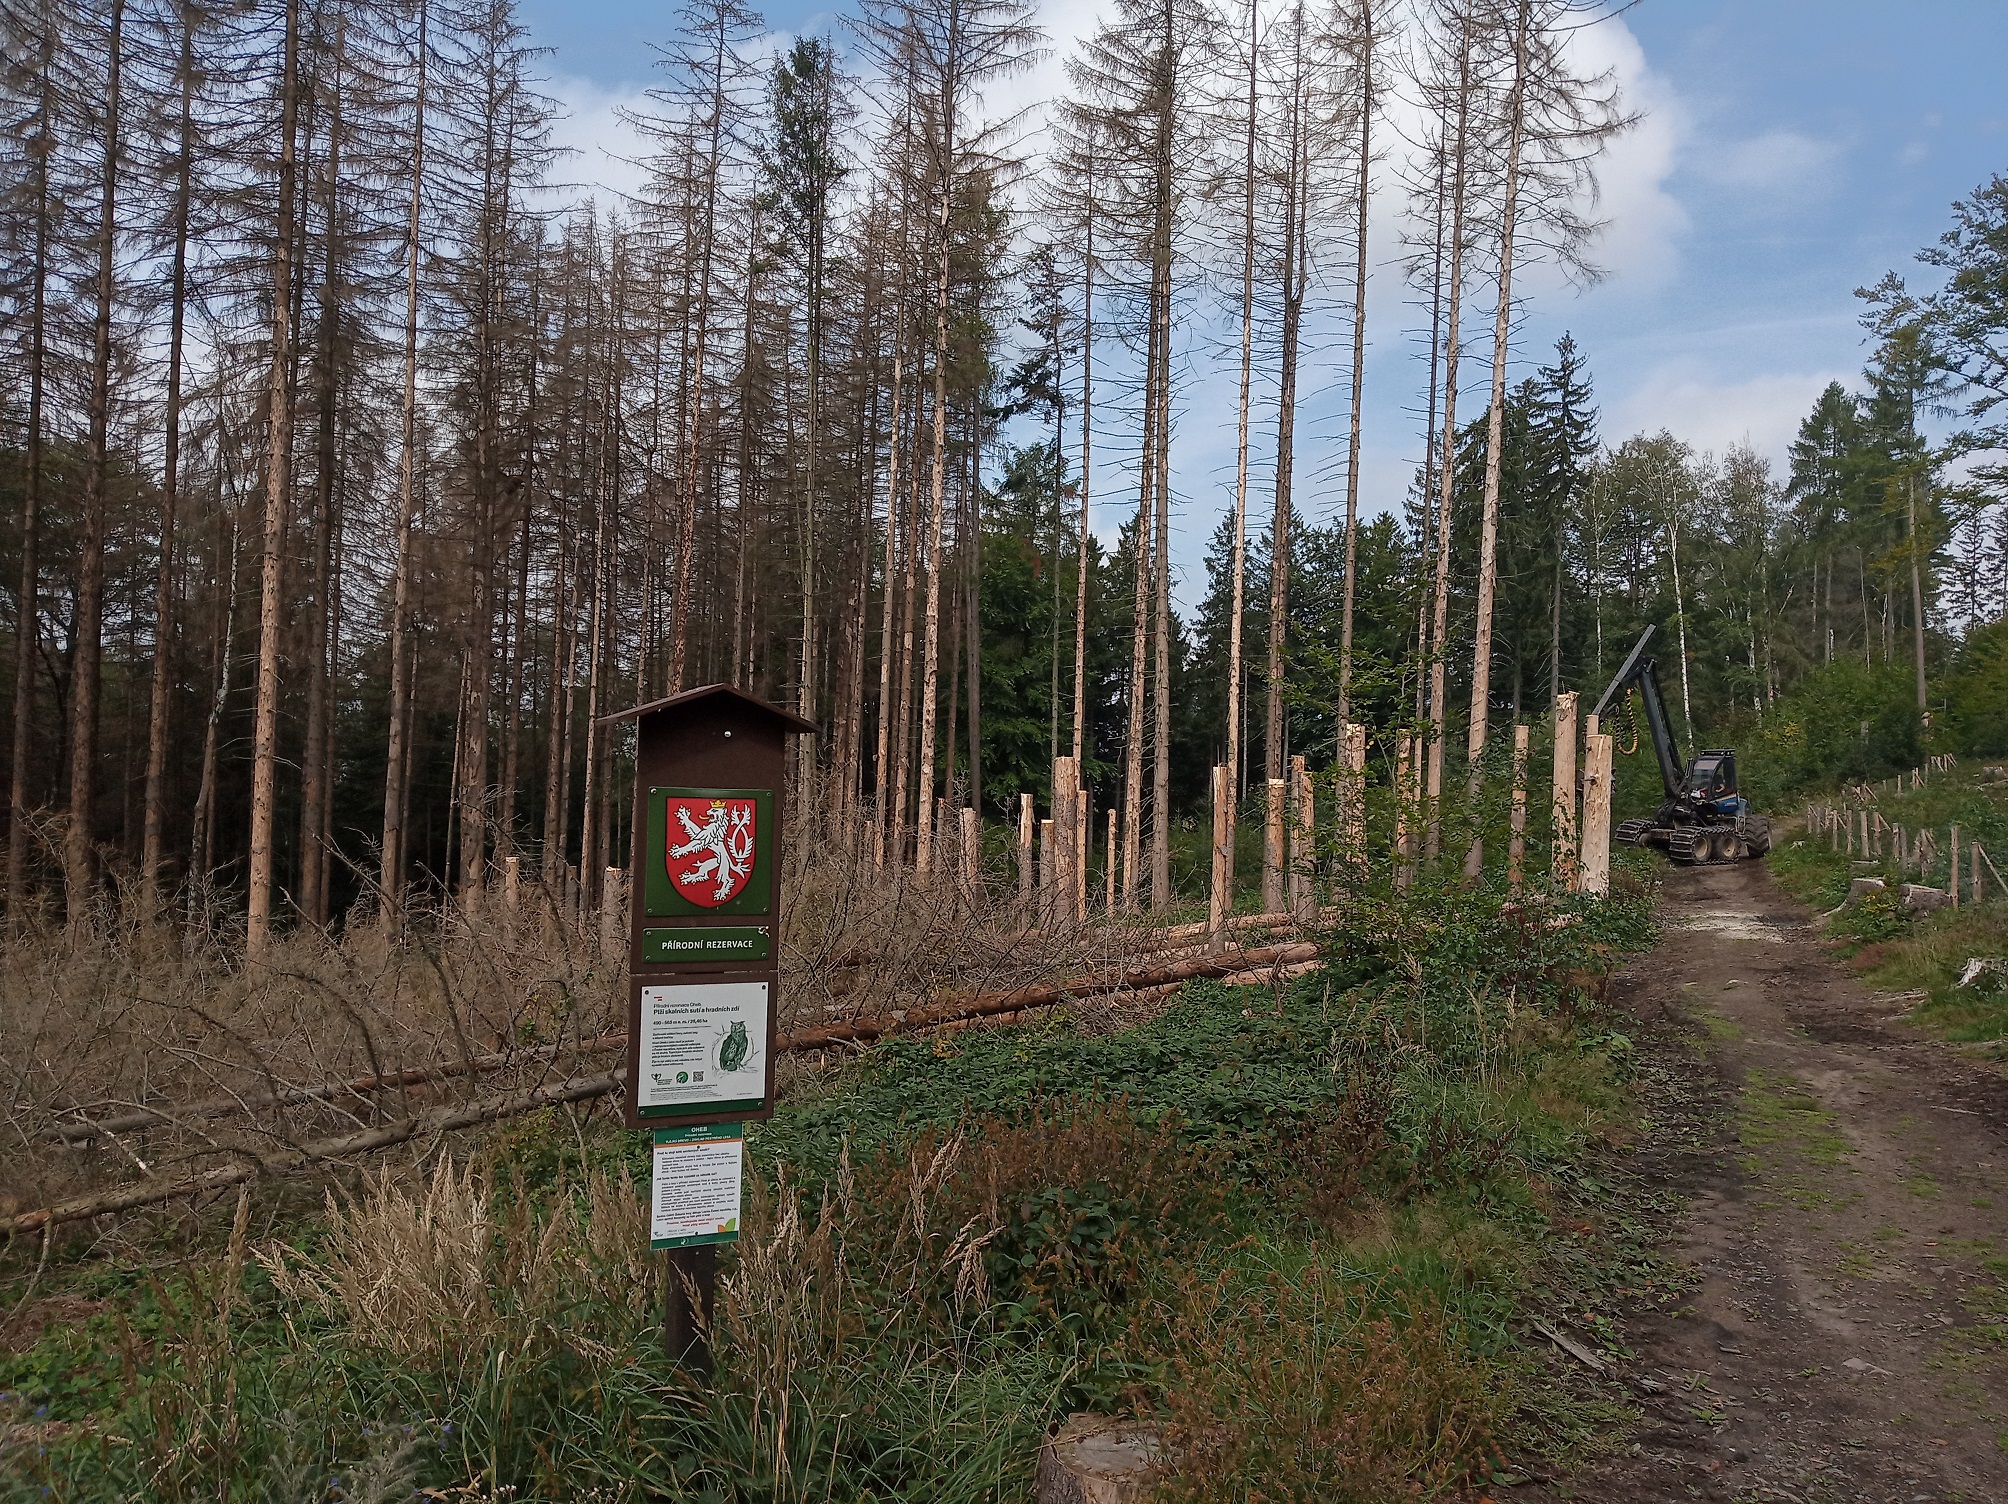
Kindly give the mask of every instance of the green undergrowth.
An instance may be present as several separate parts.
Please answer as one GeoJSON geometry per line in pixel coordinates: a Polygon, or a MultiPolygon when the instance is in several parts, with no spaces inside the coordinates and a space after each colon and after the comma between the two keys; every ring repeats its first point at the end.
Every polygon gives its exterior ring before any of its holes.
{"type": "Polygon", "coordinates": [[[1604,997],[1611,967],[1651,941],[1647,894],[1509,908],[1497,892],[1452,888],[1353,901],[1323,942],[1327,967],[1274,988],[1190,984],[1159,1017],[1117,1034],[1088,1035],[1067,1019],[897,1041],[797,1082],[777,1118],[753,1132],[745,1235],[720,1259],[716,1386],[704,1390],[661,1356],[655,1328],[663,1266],[646,1252],[642,1136],[556,1112],[497,1128],[473,1160],[360,1179],[321,1215],[241,1220],[169,1258],[113,1266],[74,1246],[55,1259],[40,1299],[48,1318],[0,1362],[0,1498],[357,1499],[999,1500],[1025,1498],[1041,1436],[1071,1410],[1138,1414],[1166,1428],[1166,1498],[1366,1501],[1463,1496],[1508,1473],[1508,1457],[1563,1456],[1612,1424],[1609,1403],[1563,1379],[1524,1344],[1530,1313],[1618,1347],[1613,1311],[1671,1286],[1653,1258],[1654,1205],[1626,1169],[1653,1071],[1604,997]]]}
{"type": "Polygon", "coordinates": [[[1982,868],[1983,902],[1975,903],[1967,841],[1978,839],[1996,866],[2008,866],[2008,782],[1986,777],[1983,763],[1963,763],[1916,789],[1879,788],[1876,807],[1885,820],[1911,830],[1932,829],[1942,852],[1928,882],[1943,889],[1948,883],[1949,827],[1956,822],[1962,830],[1961,908],[1911,914],[1901,906],[1900,883],[1925,880],[1915,869],[1899,873],[1893,860],[1863,861],[1797,829],[1770,855],[1769,866],[1783,888],[1822,914],[1829,939],[1872,986],[1891,993],[1920,994],[1911,1021],[1945,1039],[1993,1045],[1997,1054],[2008,1059],[2008,898],[1989,869],[1982,868]],[[1882,876],[1886,888],[1844,907],[1852,877],[1882,876]],[[1970,958],[2004,958],[2004,969],[1986,970],[1966,986],[1957,985],[1970,958]]]}

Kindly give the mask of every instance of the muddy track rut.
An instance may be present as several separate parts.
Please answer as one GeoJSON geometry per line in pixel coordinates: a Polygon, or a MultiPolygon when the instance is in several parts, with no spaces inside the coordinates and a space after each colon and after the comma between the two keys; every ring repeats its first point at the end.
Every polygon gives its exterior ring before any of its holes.
{"type": "Polygon", "coordinates": [[[1499,1499],[1837,1504],[2008,1501],[2008,1081],[1954,1048],[1925,1038],[1901,1021],[1905,1004],[1872,994],[1821,946],[1811,914],[1779,891],[1760,862],[1671,872],[1662,941],[1620,979],[1627,1005],[1650,1027],[1683,1029],[1704,1039],[1707,1064],[1694,1086],[1717,1099],[1701,1149],[1665,1161],[1688,1202],[1669,1253],[1693,1271],[1697,1285],[1676,1310],[1635,1320],[1623,1379],[1644,1415],[1618,1453],[1571,1476],[1494,1492],[1499,1499]]]}

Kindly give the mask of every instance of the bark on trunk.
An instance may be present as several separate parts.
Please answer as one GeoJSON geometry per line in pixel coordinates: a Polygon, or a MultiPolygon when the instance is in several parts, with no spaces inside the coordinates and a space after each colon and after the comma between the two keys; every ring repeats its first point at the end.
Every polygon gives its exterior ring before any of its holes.
{"type": "Polygon", "coordinates": [[[114,254],[124,3],[113,0],[109,29],[109,55],[104,106],[105,133],[97,243],[96,301],[88,417],[89,431],[75,613],[75,642],[72,672],[71,795],[65,846],[65,877],[68,920],[73,927],[84,924],[92,910],[95,875],[94,778],[97,758],[102,632],[114,254]]]}
{"type": "MultiPolygon", "coordinates": [[[[1511,287],[1516,237],[1520,164],[1524,133],[1529,7],[1523,0],[1513,31],[1514,80],[1506,108],[1509,134],[1499,237],[1499,263],[1480,548],[1477,611],[1467,748],[1469,792],[1476,796],[1488,726],[1494,603],[1497,584],[1497,537],[1503,437],[1506,367],[1511,331],[1511,287]]],[[[1475,876],[1482,866],[1483,842],[1475,837],[1464,862],[1467,874],[1475,876]]]]}
{"type": "Polygon", "coordinates": [[[298,104],[298,0],[287,0],[278,171],[278,208],[274,242],[271,368],[268,389],[269,434],[266,473],[259,644],[254,732],[247,918],[247,955],[256,963],[269,948],[273,902],[280,644],[284,606],[284,566],[291,484],[292,403],[291,338],[292,334],[295,144],[298,104]]]}
{"type": "Polygon", "coordinates": [[[408,639],[411,629],[411,538],[416,500],[416,393],[420,247],[425,165],[429,0],[419,0],[413,129],[409,157],[410,187],[406,232],[406,302],[404,331],[402,417],[398,509],[395,529],[389,653],[390,684],[383,830],[380,849],[379,891],[387,920],[401,913],[404,898],[407,737],[411,693],[408,639]]]}
{"type": "MultiPolygon", "coordinates": [[[[40,641],[39,553],[43,456],[42,412],[46,358],[47,287],[52,226],[48,150],[33,153],[35,219],[28,299],[28,403],[20,551],[21,585],[17,596],[5,912],[11,925],[26,919],[30,748],[33,718],[35,660],[40,641]]],[[[54,18],[44,6],[38,40],[38,77],[41,87],[33,130],[38,143],[49,146],[53,134],[56,36],[54,18]]]]}
{"type": "Polygon", "coordinates": [[[1352,330],[1351,402],[1348,447],[1342,617],[1337,713],[1341,726],[1350,718],[1349,697],[1352,668],[1357,562],[1357,525],[1365,348],[1370,176],[1372,136],[1371,126],[1375,95],[1372,70],[1375,41],[1372,0],[1360,0],[1360,84],[1354,304],[1352,330]]]}
{"type": "Polygon", "coordinates": [[[158,916],[160,875],[164,857],[164,797],[171,687],[174,596],[174,536],[177,517],[180,460],[181,386],[187,287],[187,257],[192,183],[194,66],[192,12],[182,11],[178,77],[180,88],[173,217],[174,239],[170,267],[170,316],[166,395],[163,415],[164,449],[161,496],[159,502],[160,547],[155,590],[155,637],[153,650],[140,883],[141,912],[149,922],[158,916]]]}
{"type": "Polygon", "coordinates": [[[1426,808],[1425,855],[1433,861],[1440,852],[1443,757],[1446,723],[1449,580],[1456,459],[1456,413],[1461,342],[1460,333],[1465,204],[1468,160],[1468,133],[1471,96],[1472,40],[1467,32],[1459,36],[1459,68],[1453,133],[1447,147],[1453,158],[1444,365],[1444,399],[1438,479],[1439,491],[1433,610],[1430,650],[1430,692],[1425,804],[1426,808]]]}

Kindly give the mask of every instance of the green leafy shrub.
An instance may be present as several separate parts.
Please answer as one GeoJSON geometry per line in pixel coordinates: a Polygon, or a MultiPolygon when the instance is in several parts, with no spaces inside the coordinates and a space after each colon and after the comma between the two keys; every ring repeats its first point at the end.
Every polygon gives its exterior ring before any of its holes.
{"type": "Polygon", "coordinates": [[[1803,790],[1853,780],[1877,780],[1918,766],[1925,758],[1922,717],[1917,707],[1914,671],[1897,664],[1870,667],[1850,659],[1838,659],[1808,673],[1778,701],[1747,740],[1738,766],[1745,793],[1762,808],[1783,809],[1803,790]]]}
{"type": "Polygon", "coordinates": [[[1893,940],[1906,933],[1910,924],[1910,915],[1903,907],[1899,890],[1892,887],[1865,892],[1833,921],[1835,932],[1849,936],[1864,944],[1877,944],[1893,940]]]}
{"type": "Polygon", "coordinates": [[[1967,756],[1996,756],[2008,754],[2008,621],[1999,621],[1974,629],[1963,642],[1952,668],[1940,685],[1945,707],[1945,732],[1951,749],[1967,756]]]}

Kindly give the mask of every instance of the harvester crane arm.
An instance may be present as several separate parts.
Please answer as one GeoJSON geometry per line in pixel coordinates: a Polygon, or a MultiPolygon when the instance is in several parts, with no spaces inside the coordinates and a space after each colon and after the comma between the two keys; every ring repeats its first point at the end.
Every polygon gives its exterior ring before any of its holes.
{"type": "Polygon", "coordinates": [[[1649,624],[1591,713],[1600,719],[1610,704],[1635,684],[1639,690],[1666,797],[1670,800],[1680,796],[1685,782],[1684,765],[1674,740],[1666,705],[1657,678],[1655,659],[1645,654],[1656,627],[1649,624]]]}

